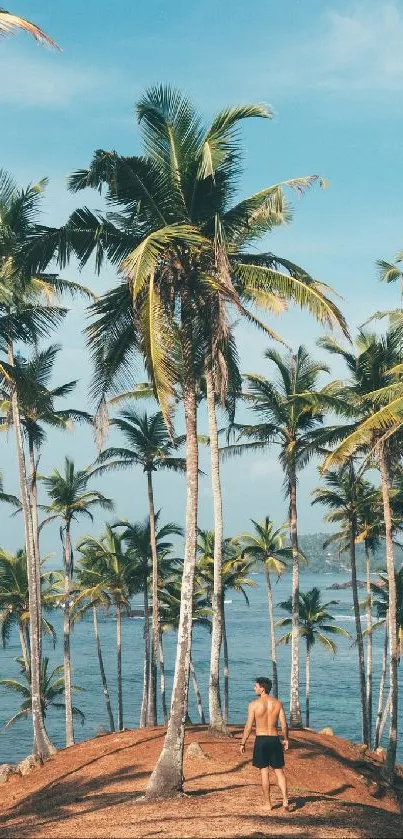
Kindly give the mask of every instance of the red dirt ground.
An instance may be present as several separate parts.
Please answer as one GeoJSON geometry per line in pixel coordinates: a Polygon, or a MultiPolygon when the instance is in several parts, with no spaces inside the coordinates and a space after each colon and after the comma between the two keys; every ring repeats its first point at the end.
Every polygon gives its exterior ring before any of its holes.
{"type": "Polygon", "coordinates": [[[12,777],[1,789],[0,836],[9,839],[25,839],[29,837],[79,837],[83,839],[118,837],[138,837],[142,839],[159,839],[227,837],[271,837],[275,836],[322,837],[403,837],[403,823],[396,794],[380,784],[379,765],[374,757],[363,758],[356,746],[342,739],[309,731],[291,732],[290,749],[285,758],[292,812],[283,812],[278,787],[272,787],[273,814],[265,813],[261,805],[259,774],[251,765],[251,743],[242,757],[239,752],[241,729],[233,727],[234,739],[220,739],[211,735],[205,726],[189,726],[185,743],[198,742],[205,753],[205,758],[186,758],[184,767],[186,796],[169,802],[147,803],[140,800],[163,743],[164,728],[135,730],[102,736],[62,751],[26,777],[12,777]]]}

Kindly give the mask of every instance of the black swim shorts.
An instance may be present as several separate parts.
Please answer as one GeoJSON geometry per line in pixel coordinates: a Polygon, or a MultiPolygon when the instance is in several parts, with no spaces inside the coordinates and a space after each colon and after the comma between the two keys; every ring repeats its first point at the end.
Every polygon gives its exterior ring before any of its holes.
{"type": "Polygon", "coordinates": [[[253,754],[253,765],[258,768],[264,768],[269,766],[275,769],[281,769],[284,765],[284,758],[283,747],[281,742],[279,736],[257,735],[255,740],[253,754]]]}

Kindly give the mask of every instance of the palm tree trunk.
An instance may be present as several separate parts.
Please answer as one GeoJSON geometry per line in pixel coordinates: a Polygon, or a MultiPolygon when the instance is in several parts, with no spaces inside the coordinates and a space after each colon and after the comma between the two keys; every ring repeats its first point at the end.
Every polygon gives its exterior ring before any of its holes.
{"type": "MultiPolygon", "coordinates": [[[[174,679],[169,722],[163,748],[148,785],[146,794],[148,798],[168,798],[183,792],[183,750],[188,697],[190,656],[192,632],[192,617],[194,574],[196,557],[198,494],[198,460],[197,415],[195,383],[191,376],[186,376],[183,389],[186,431],[186,455],[187,477],[186,508],[186,537],[181,592],[181,602],[174,679]]],[[[184,354],[185,358],[191,358],[191,344],[188,340],[188,345],[184,354]]]]}
{"type": "Polygon", "coordinates": [[[30,680],[30,654],[29,645],[27,641],[27,635],[26,628],[20,621],[18,628],[21,647],[22,655],[26,672],[30,680]]]}
{"type": "Polygon", "coordinates": [[[163,635],[160,627],[159,634],[159,653],[160,675],[160,687],[162,710],[163,710],[164,724],[166,725],[168,721],[168,714],[166,702],[165,674],[164,659],[163,635]]]}
{"type": "Polygon", "coordinates": [[[381,744],[385,726],[386,724],[387,718],[390,712],[391,706],[391,689],[389,691],[385,706],[382,716],[379,731],[379,741],[381,744]]]}
{"type": "Polygon", "coordinates": [[[272,672],[273,681],[272,694],[276,699],[278,696],[278,674],[277,669],[276,646],[275,626],[274,619],[273,600],[270,573],[267,567],[265,565],[265,572],[267,588],[269,619],[271,644],[271,650],[272,672]]]}
{"type": "Polygon", "coordinates": [[[151,727],[157,725],[156,689],[157,683],[157,666],[158,656],[159,620],[158,583],[158,559],[156,537],[154,499],[153,495],[152,474],[148,470],[147,475],[150,528],[150,540],[152,559],[152,642],[150,660],[149,704],[148,715],[148,723],[151,727]]]}
{"type": "MultiPolygon", "coordinates": [[[[30,657],[32,712],[34,743],[34,753],[44,759],[55,753],[56,750],[49,738],[44,724],[40,688],[41,650],[40,635],[41,631],[40,614],[40,604],[38,600],[38,591],[40,591],[40,569],[36,562],[28,488],[19,407],[16,393],[13,389],[11,400],[13,422],[15,433],[20,491],[23,514],[27,559],[28,593],[29,599],[30,657]]],[[[9,341],[7,349],[8,361],[13,366],[14,360],[12,342],[9,341]]]]}
{"type": "Polygon", "coordinates": [[[381,675],[380,679],[379,694],[378,708],[374,741],[374,750],[380,745],[380,727],[382,718],[383,710],[387,666],[388,644],[388,615],[387,613],[385,623],[385,629],[383,650],[381,675]]]}
{"type": "Polygon", "coordinates": [[[72,707],[71,657],[70,640],[70,631],[71,627],[70,614],[70,592],[71,570],[71,550],[70,527],[68,521],[66,525],[64,549],[64,598],[63,621],[63,653],[65,696],[66,743],[67,748],[74,744],[74,731],[72,707]]]}
{"type": "Polygon", "coordinates": [[[206,722],[202,705],[202,701],[200,692],[195,668],[193,662],[191,654],[190,656],[190,670],[192,678],[193,687],[195,695],[199,717],[200,717],[201,724],[205,725],[206,722]]]}
{"type": "Polygon", "coordinates": [[[116,608],[117,655],[117,679],[118,701],[118,730],[123,731],[123,706],[122,683],[122,655],[121,632],[121,609],[119,604],[117,603],[116,608]]]}
{"type": "Polygon", "coordinates": [[[210,727],[213,731],[223,734],[229,733],[222,714],[219,682],[220,654],[223,632],[222,625],[223,621],[222,610],[222,564],[223,522],[218,437],[216,414],[214,382],[211,369],[207,369],[205,373],[207,394],[207,405],[210,443],[211,475],[214,517],[214,567],[212,601],[212,622],[209,688],[209,717],[210,727]]]}
{"type": "Polygon", "coordinates": [[[305,686],[306,708],[306,728],[309,728],[310,722],[310,652],[310,648],[307,644],[306,653],[306,681],[305,686]]]}
{"type": "Polygon", "coordinates": [[[356,568],[356,521],[353,517],[350,523],[350,535],[349,550],[351,571],[352,591],[356,633],[359,663],[359,674],[360,692],[362,715],[362,730],[363,742],[369,746],[369,732],[366,683],[365,670],[365,660],[364,647],[361,623],[356,568]]]}
{"type": "Polygon", "coordinates": [[[224,718],[225,724],[228,724],[229,718],[229,665],[228,644],[225,615],[224,597],[222,595],[222,613],[223,621],[222,625],[223,633],[223,646],[224,668],[224,718]]]}
{"type": "Polygon", "coordinates": [[[96,641],[97,650],[100,672],[103,688],[103,692],[109,719],[110,732],[115,732],[115,727],[109,692],[106,677],[103,660],[97,617],[97,609],[95,605],[93,605],[93,617],[94,633],[96,641]]]}
{"type": "Polygon", "coordinates": [[[148,701],[150,666],[150,642],[149,619],[148,586],[148,557],[145,557],[143,567],[143,593],[144,615],[143,633],[144,647],[143,680],[143,692],[140,716],[140,728],[146,727],[147,723],[148,701]]]}
{"type": "Polygon", "coordinates": [[[367,544],[365,542],[366,570],[366,587],[367,593],[366,612],[367,634],[367,704],[368,726],[368,746],[372,741],[372,714],[373,692],[372,684],[373,678],[373,648],[372,625],[372,603],[371,580],[370,574],[371,572],[370,557],[367,544]]]}
{"type": "Polygon", "coordinates": [[[398,659],[397,626],[396,579],[395,574],[392,521],[389,491],[390,482],[387,450],[384,444],[380,444],[378,458],[380,468],[385,530],[386,558],[389,593],[389,607],[388,611],[389,623],[389,640],[390,690],[391,694],[390,713],[390,724],[389,737],[386,760],[384,769],[385,776],[391,784],[394,780],[394,771],[396,759],[397,739],[398,685],[397,673],[398,659]]]}
{"type": "MultiPolygon", "coordinates": [[[[38,520],[37,485],[37,469],[35,459],[34,445],[31,435],[28,433],[29,464],[30,462],[29,491],[29,496],[32,522],[33,540],[35,552],[35,560],[36,564],[40,569],[39,533],[38,520]]],[[[39,587],[38,594],[38,602],[40,605],[40,609],[38,618],[41,626],[42,616],[41,587],[40,574],[37,582],[39,587]]],[[[42,632],[40,632],[40,646],[42,655],[42,632]]]]}
{"type": "Polygon", "coordinates": [[[297,505],[296,472],[295,463],[293,460],[289,467],[289,489],[290,495],[289,506],[290,537],[292,552],[292,627],[291,650],[291,674],[290,697],[290,726],[298,728],[302,727],[302,718],[300,705],[299,684],[299,574],[299,553],[297,519],[297,505]]]}

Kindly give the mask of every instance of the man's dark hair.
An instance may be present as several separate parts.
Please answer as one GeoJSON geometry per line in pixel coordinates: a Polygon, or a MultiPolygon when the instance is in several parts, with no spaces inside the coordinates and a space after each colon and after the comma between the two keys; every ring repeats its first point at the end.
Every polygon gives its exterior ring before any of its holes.
{"type": "Polygon", "coordinates": [[[272,686],[272,681],[270,678],[264,677],[260,677],[256,678],[256,683],[260,685],[265,691],[266,694],[269,694],[271,690],[272,686]]]}

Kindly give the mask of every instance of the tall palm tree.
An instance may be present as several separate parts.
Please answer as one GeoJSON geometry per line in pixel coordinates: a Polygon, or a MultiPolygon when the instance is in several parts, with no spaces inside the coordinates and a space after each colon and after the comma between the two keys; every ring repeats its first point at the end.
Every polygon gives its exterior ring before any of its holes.
{"type": "Polygon", "coordinates": [[[287,187],[302,192],[318,178],[299,178],[271,186],[234,205],[233,201],[242,158],[238,128],[241,120],[254,117],[267,118],[272,114],[262,105],[238,106],[222,110],[207,129],[193,105],[178,91],[161,85],[147,91],[136,106],[145,152],[142,157],[124,157],[98,149],[88,169],[77,172],[70,179],[70,188],[75,191],[88,187],[106,190],[109,205],[117,212],[104,217],[85,208],[74,212],[62,230],[41,229],[31,248],[32,263],[38,268],[56,254],[63,265],[74,251],[82,264],[95,252],[97,269],[106,257],[119,268],[126,281],[100,299],[93,311],[96,319],[87,332],[96,367],[93,390],[98,399],[120,386],[121,378],[132,378],[131,361],[141,351],[166,421],[170,423],[170,409],[178,386],[182,394],[185,416],[187,471],[186,535],[182,607],[174,683],[174,699],[165,744],[146,794],[167,797],[182,788],[182,766],[191,638],[191,611],[197,535],[198,464],[196,401],[200,318],[218,298],[224,304],[232,304],[237,312],[253,323],[260,323],[249,307],[253,303],[264,306],[283,296],[306,307],[322,322],[345,324],[335,304],[326,296],[326,288],[289,261],[266,254],[247,254],[247,247],[275,226],[290,218],[284,192],[287,187]]]}
{"type": "Polygon", "coordinates": [[[175,456],[176,444],[168,432],[162,412],[158,411],[150,416],[145,412],[141,414],[132,408],[123,411],[110,423],[122,433],[126,443],[124,448],[111,447],[103,451],[98,459],[102,465],[99,471],[140,466],[147,477],[148,502],[150,526],[149,530],[152,560],[152,640],[150,666],[150,705],[148,710],[149,724],[153,726],[157,724],[156,688],[159,634],[158,589],[158,554],[157,550],[153,474],[163,469],[186,472],[186,459],[175,456]]]}
{"type": "MultiPolygon", "coordinates": [[[[44,657],[41,661],[41,706],[44,719],[49,709],[64,710],[65,704],[59,700],[65,691],[64,679],[61,674],[63,671],[63,665],[58,665],[48,674],[48,669],[49,661],[48,657],[44,657]]],[[[21,667],[21,674],[25,681],[19,681],[15,679],[4,679],[0,680],[0,684],[6,688],[20,695],[23,700],[19,711],[7,722],[5,728],[9,727],[22,718],[27,718],[32,712],[31,681],[30,675],[25,666],[24,658],[17,658],[16,661],[21,667]]],[[[83,712],[73,705],[73,714],[80,718],[83,725],[85,718],[83,712]]],[[[73,685],[72,688],[74,692],[82,690],[80,687],[73,685]]]]}
{"type": "MultiPolygon", "coordinates": [[[[27,673],[30,673],[30,650],[29,619],[29,593],[26,552],[20,549],[16,554],[7,553],[4,549],[0,549],[0,627],[3,646],[8,642],[12,628],[16,626],[18,630],[24,664],[27,673]]],[[[41,576],[41,597],[43,605],[48,609],[54,607],[56,591],[54,585],[57,575],[43,570],[41,576]]],[[[42,615],[42,629],[55,640],[56,636],[52,624],[42,615]]]]}
{"type": "MultiPolygon", "coordinates": [[[[58,293],[66,291],[83,293],[84,289],[77,284],[61,280],[57,275],[32,271],[26,260],[26,245],[38,222],[41,201],[46,180],[19,190],[12,178],[4,170],[0,170],[0,348],[8,368],[3,367],[0,359],[0,370],[5,380],[10,380],[10,367],[15,366],[15,342],[35,344],[61,322],[67,310],[58,305],[58,293]]],[[[34,752],[45,758],[55,751],[45,729],[41,707],[40,698],[41,623],[40,616],[40,561],[35,545],[19,403],[16,388],[11,384],[11,410],[16,443],[20,496],[24,525],[29,583],[32,697],[32,716],[34,732],[34,752]]],[[[44,272],[47,267],[46,260],[42,263],[44,272]]]]}
{"type": "Polygon", "coordinates": [[[294,603],[291,660],[290,718],[292,726],[297,727],[302,725],[299,695],[299,572],[300,554],[298,540],[297,497],[297,472],[315,455],[322,451],[330,433],[328,429],[322,430],[325,409],[334,404],[327,387],[320,389],[318,385],[321,374],[330,372],[323,362],[315,362],[302,345],[295,354],[290,353],[283,358],[277,350],[268,349],[264,355],[273,365],[278,379],[274,382],[259,375],[247,375],[245,379],[247,387],[245,397],[252,410],[260,417],[257,424],[234,424],[232,429],[239,434],[237,443],[226,448],[224,456],[236,455],[254,451],[262,452],[276,444],[280,451],[279,458],[284,474],[285,489],[289,500],[289,526],[292,555],[292,598],[294,603]],[[247,442],[238,442],[246,438],[247,442]]]}
{"type": "Polygon", "coordinates": [[[69,428],[72,422],[92,422],[92,417],[89,413],[76,409],[58,409],[55,404],[57,400],[66,398],[74,389],[78,381],[71,381],[54,388],[50,388],[50,381],[53,375],[54,366],[61,349],[59,345],[52,345],[41,351],[36,348],[32,357],[27,360],[21,356],[16,356],[12,367],[3,362],[3,368],[9,376],[0,388],[0,394],[3,398],[2,407],[5,416],[0,419],[0,428],[8,429],[12,422],[11,401],[12,391],[15,387],[22,424],[28,447],[29,477],[29,490],[35,550],[40,558],[39,541],[37,483],[37,473],[41,449],[46,441],[46,432],[43,425],[61,429],[69,428]]]}
{"type": "MultiPolygon", "coordinates": [[[[228,725],[229,713],[229,665],[228,642],[225,614],[225,595],[232,590],[242,593],[247,605],[249,605],[249,600],[245,588],[250,587],[255,587],[256,583],[247,576],[254,564],[254,560],[242,558],[241,549],[237,539],[228,538],[224,540],[222,551],[223,559],[221,574],[221,601],[220,605],[223,636],[224,682],[224,703],[223,707],[224,724],[228,725]]],[[[205,588],[209,605],[212,603],[214,589],[215,557],[214,545],[215,537],[214,531],[198,530],[198,557],[196,573],[198,585],[205,588]]]]}
{"type": "Polygon", "coordinates": [[[286,569],[286,561],[292,559],[292,549],[284,547],[286,524],[282,525],[276,529],[271,519],[267,515],[261,523],[251,519],[254,529],[254,533],[243,533],[239,535],[238,539],[242,547],[242,554],[249,558],[262,563],[266,579],[268,603],[269,621],[271,645],[271,654],[273,681],[273,696],[278,697],[278,679],[275,628],[271,576],[273,572],[279,578],[286,569]]]}
{"type": "MultiPolygon", "coordinates": [[[[301,637],[305,638],[306,648],[306,678],[305,682],[306,696],[306,727],[309,728],[310,718],[310,658],[312,649],[316,641],[320,643],[330,652],[335,654],[337,649],[335,642],[327,636],[336,634],[351,637],[345,629],[330,623],[336,619],[326,610],[331,606],[338,604],[333,600],[326,603],[321,603],[321,591],[315,586],[309,591],[305,593],[299,592],[300,625],[299,630],[301,637]]],[[[278,604],[283,609],[292,615],[292,598],[278,604]]],[[[292,626],[292,618],[282,618],[276,622],[277,626],[292,626]]],[[[289,643],[292,637],[292,632],[288,632],[279,639],[279,643],[289,643]]]]}
{"type": "Polygon", "coordinates": [[[343,462],[358,451],[364,451],[380,471],[390,604],[389,623],[391,707],[389,738],[384,773],[389,782],[393,782],[397,743],[398,681],[397,677],[398,649],[396,626],[393,616],[396,610],[396,592],[393,535],[394,528],[391,492],[397,463],[400,457],[399,444],[401,440],[403,401],[401,382],[401,327],[389,329],[385,336],[379,336],[361,331],[358,336],[356,353],[348,353],[332,340],[322,340],[322,345],[331,352],[343,357],[347,365],[350,378],[339,391],[354,420],[343,439],[325,462],[325,468],[343,462]]]}
{"type": "MultiPolygon", "coordinates": [[[[153,726],[156,715],[150,714],[150,689],[154,692],[156,686],[151,684],[151,647],[149,633],[149,566],[153,567],[153,560],[151,544],[151,522],[149,516],[145,521],[132,524],[126,521],[117,522],[115,527],[123,526],[122,537],[134,561],[139,561],[142,568],[142,580],[144,612],[144,661],[143,684],[143,696],[140,717],[140,727],[146,726],[147,722],[153,726]]],[[[170,540],[172,536],[183,536],[183,529],[172,521],[159,527],[160,511],[156,511],[154,520],[156,550],[158,563],[157,568],[157,594],[162,586],[161,571],[165,574],[171,570],[171,553],[174,546],[170,540]]],[[[158,653],[160,669],[160,684],[161,700],[165,724],[168,718],[166,704],[164,662],[160,621],[159,620],[158,641],[158,653]]]]}
{"type": "Polygon", "coordinates": [[[105,510],[113,510],[113,502],[98,491],[89,489],[89,484],[93,477],[93,472],[89,469],[77,470],[72,460],[65,456],[64,475],[55,469],[49,476],[41,476],[40,479],[46,490],[51,503],[41,507],[48,515],[42,524],[47,524],[56,520],[61,520],[60,534],[63,550],[64,575],[63,630],[64,656],[64,673],[66,700],[66,746],[74,744],[74,734],[71,695],[70,617],[70,590],[73,571],[73,553],[71,539],[71,527],[73,522],[81,517],[85,517],[93,521],[92,509],[99,507],[105,510]]]}
{"type": "Polygon", "coordinates": [[[360,512],[364,503],[371,503],[380,495],[372,484],[364,479],[357,469],[354,461],[351,457],[344,465],[336,469],[330,470],[324,475],[325,486],[314,490],[313,504],[319,503],[329,508],[330,512],[326,516],[326,521],[330,523],[337,523],[341,525],[346,536],[349,552],[355,625],[358,654],[360,695],[361,702],[363,742],[369,744],[370,727],[368,713],[367,693],[363,636],[360,613],[360,606],[358,592],[356,561],[356,550],[357,538],[360,532],[359,525],[360,512]]]}
{"type": "Polygon", "coordinates": [[[128,552],[123,545],[123,536],[115,531],[107,524],[105,532],[100,538],[86,537],[79,543],[78,550],[87,557],[86,566],[86,574],[89,575],[89,567],[93,564],[96,580],[101,576],[103,582],[99,583],[103,588],[106,597],[110,598],[116,609],[116,626],[118,706],[118,731],[123,730],[123,703],[122,680],[122,641],[121,626],[122,612],[128,612],[130,605],[130,597],[141,588],[141,576],[139,567],[134,564],[128,552]]]}
{"type": "Polygon", "coordinates": [[[35,24],[21,17],[11,13],[0,7],[0,36],[11,34],[17,30],[22,30],[28,33],[37,41],[45,45],[60,49],[54,40],[49,36],[35,24]]]}

